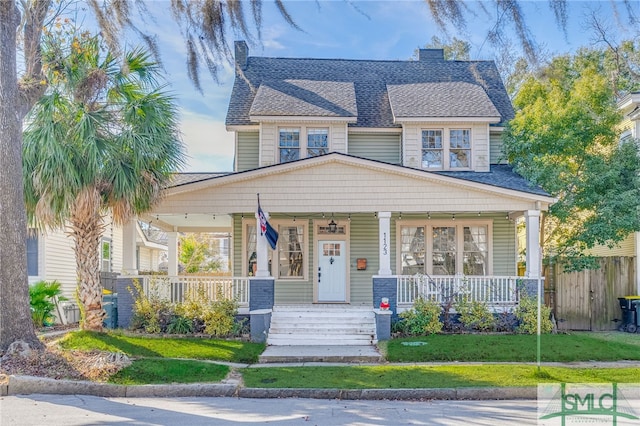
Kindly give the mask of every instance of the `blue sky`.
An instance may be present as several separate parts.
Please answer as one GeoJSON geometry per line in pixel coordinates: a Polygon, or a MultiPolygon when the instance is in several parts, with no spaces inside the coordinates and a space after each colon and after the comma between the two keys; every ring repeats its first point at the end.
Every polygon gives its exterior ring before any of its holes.
{"type": "MultiPolygon", "coordinates": [[[[286,23],[270,0],[264,0],[261,41],[250,45],[250,56],[374,59],[409,59],[415,49],[428,43],[434,35],[444,38],[442,31],[434,24],[425,1],[313,0],[284,1],[287,9],[302,31],[295,30],[286,23]]],[[[185,50],[177,25],[171,21],[168,0],[154,0],[151,9],[157,21],[159,42],[168,80],[180,104],[183,139],[189,156],[187,167],[182,171],[193,172],[233,171],[233,135],[225,130],[224,121],[233,82],[233,71],[231,65],[225,63],[217,84],[203,71],[202,76],[204,95],[196,91],[188,80],[184,62],[185,50]]],[[[616,26],[615,11],[624,21],[628,15],[622,2],[569,0],[568,36],[558,29],[546,1],[522,1],[525,17],[536,42],[552,54],[566,53],[593,43],[592,33],[583,24],[585,15],[595,10],[613,28],[617,37],[621,39],[633,37],[634,33],[616,26]]],[[[472,59],[493,59],[493,52],[486,39],[487,30],[495,22],[493,1],[472,2],[471,7],[475,15],[469,13],[467,34],[459,34],[451,30],[448,35],[470,40],[472,59]]],[[[640,17],[640,2],[634,2],[635,14],[640,17]]],[[[636,38],[640,32],[637,23],[634,29],[636,38]]],[[[229,40],[242,38],[229,33],[229,40]]]]}

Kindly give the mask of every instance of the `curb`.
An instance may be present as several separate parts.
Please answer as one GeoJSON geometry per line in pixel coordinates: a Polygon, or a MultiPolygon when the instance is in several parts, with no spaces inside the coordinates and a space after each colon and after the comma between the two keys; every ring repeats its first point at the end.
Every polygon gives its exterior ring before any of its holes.
{"type": "Polygon", "coordinates": [[[82,381],[60,380],[28,376],[13,376],[9,377],[9,384],[0,386],[0,396],[35,394],[84,395],[104,397],[233,397],[266,399],[273,398],[298,398],[354,400],[502,400],[537,399],[537,387],[489,388],[435,388],[413,389],[356,389],[352,390],[334,389],[282,388],[246,388],[231,384],[208,384],[142,385],[130,386],[82,381]]]}

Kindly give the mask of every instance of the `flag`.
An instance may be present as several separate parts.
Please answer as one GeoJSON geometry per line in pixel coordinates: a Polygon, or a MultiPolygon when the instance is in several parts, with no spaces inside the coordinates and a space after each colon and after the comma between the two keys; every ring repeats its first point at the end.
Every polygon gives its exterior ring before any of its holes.
{"type": "Polygon", "coordinates": [[[260,224],[260,230],[262,235],[266,237],[267,241],[273,250],[275,250],[277,245],[278,237],[278,232],[270,225],[265,216],[262,210],[258,200],[258,213],[260,224]]]}

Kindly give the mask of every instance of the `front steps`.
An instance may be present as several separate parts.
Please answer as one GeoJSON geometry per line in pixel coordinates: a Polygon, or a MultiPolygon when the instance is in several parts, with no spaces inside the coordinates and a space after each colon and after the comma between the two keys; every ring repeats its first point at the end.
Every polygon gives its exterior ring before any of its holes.
{"type": "Polygon", "coordinates": [[[375,318],[372,307],[330,304],[310,304],[308,305],[276,305],[273,309],[267,343],[273,346],[360,346],[377,344],[375,318]]]}

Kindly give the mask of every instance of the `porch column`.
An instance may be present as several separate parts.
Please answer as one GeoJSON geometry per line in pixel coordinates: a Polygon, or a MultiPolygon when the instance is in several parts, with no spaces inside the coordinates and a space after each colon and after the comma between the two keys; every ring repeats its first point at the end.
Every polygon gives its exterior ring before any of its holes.
{"type": "Polygon", "coordinates": [[[636,266],[635,271],[636,269],[636,295],[640,295],[640,239],[640,232],[636,232],[635,235],[635,248],[636,266]]]}
{"type": "Polygon", "coordinates": [[[123,227],[123,259],[122,274],[129,275],[136,275],[138,274],[136,258],[136,249],[137,219],[132,217],[123,227]]]}
{"type": "Polygon", "coordinates": [[[168,276],[177,276],[179,271],[178,266],[178,232],[167,232],[168,259],[168,276]]]}
{"type": "Polygon", "coordinates": [[[541,259],[540,236],[540,210],[525,210],[526,232],[526,276],[529,278],[537,278],[541,276],[541,259]]]}
{"type": "MultiPolygon", "coordinates": [[[[261,235],[261,226],[259,217],[257,211],[255,215],[256,219],[256,254],[257,258],[256,261],[257,269],[255,275],[257,277],[271,277],[269,270],[268,265],[268,251],[269,247],[265,236],[261,235]]],[[[266,220],[270,219],[269,218],[269,213],[263,212],[266,220]]]]}
{"type": "Polygon", "coordinates": [[[379,226],[379,267],[378,276],[388,276],[392,275],[391,267],[390,224],[391,212],[378,212],[379,226]]]}

